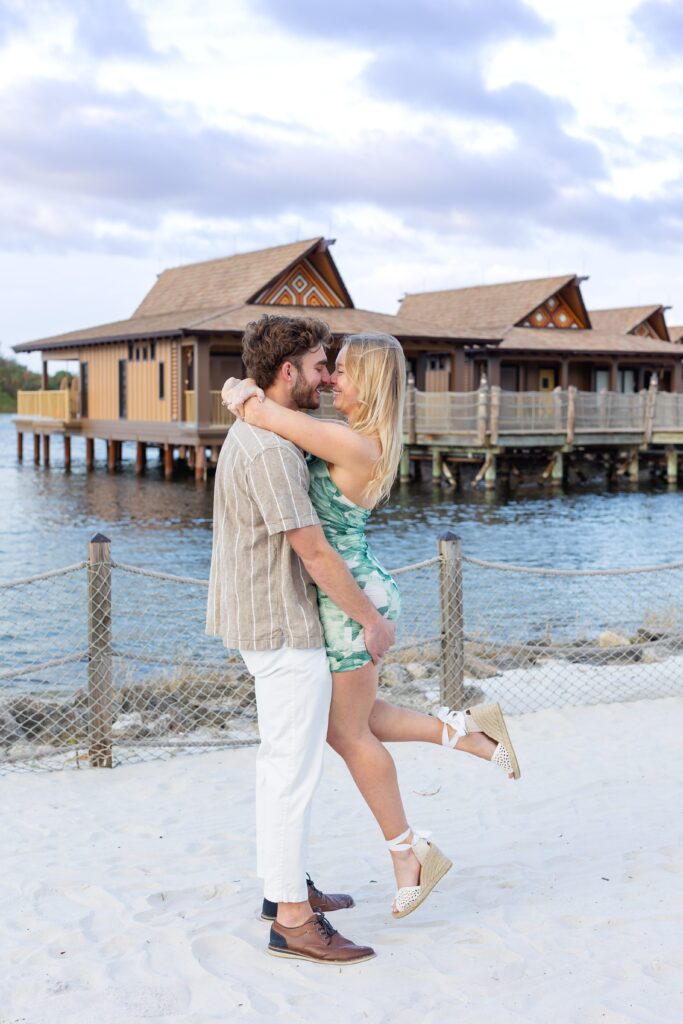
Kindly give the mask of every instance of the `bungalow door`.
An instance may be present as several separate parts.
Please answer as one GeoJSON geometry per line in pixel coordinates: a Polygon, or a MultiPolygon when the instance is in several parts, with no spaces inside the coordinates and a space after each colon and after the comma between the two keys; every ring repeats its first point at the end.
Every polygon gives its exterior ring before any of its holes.
{"type": "Polygon", "coordinates": [[[554,368],[539,368],[539,391],[553,391],[556,385],[556,374],[554,368]]]}

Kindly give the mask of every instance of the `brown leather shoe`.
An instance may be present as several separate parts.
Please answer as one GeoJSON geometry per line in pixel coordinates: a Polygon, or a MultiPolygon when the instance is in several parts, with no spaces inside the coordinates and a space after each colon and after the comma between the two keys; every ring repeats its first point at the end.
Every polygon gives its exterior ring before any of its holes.
{"type": "Polygon", "coordinates": [[[322,913],[318,912],[300,926],[288,928],[276,921],[271,926],[268,952],[275,956],[303,959],[324,964],[345,965],[357,964],[375,957],[375,952],[371,947],[357,945],[336,931],[322,913]]]}
{"type": "MultiPolygon", "coordinates": [[[[314,913],[320,911],[326,914],[337,910],[350,908],[356,906],[353,897],[347,894],[327,894],[320,891],[316,886],[307,873],[308,899],[314,913]]],[[[261,920],[275,921],[277,916],[277,903],[264,898],[261,915],[261,920]]]]}

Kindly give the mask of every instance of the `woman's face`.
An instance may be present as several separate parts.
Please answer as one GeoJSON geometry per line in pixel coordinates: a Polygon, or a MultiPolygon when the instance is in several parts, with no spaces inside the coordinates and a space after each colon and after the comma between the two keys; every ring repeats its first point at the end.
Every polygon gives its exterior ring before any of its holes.
{"type": "Polygon", "coordinates": [[[344,346],[340,351],[336,359],[335,369],[331,376],[331,384],[333,392],[333,404],[335,409],[348,417],[358,406],[359,395],[357,387],[350,382],[345,371],[345,358],[348,346],[344,346]]]}

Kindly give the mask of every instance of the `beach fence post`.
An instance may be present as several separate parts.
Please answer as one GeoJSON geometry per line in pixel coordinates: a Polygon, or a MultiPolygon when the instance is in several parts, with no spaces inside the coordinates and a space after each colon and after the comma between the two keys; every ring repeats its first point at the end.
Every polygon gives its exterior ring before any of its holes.
{"type": "Polygon", "coordinates": [[[442,669],[440,687],[440,697],[442,704],[452,709],[459,709],[464,705],[465,699],[464,676],[465,667],[464,646],[464,623],[462,557],[461,539],[455,534],[448,531],[438,537],[438,549],[440,560],[441,650],[442,669]]]}
{"type": "Polygon", "coordinates": [[[90,541],[88,547],[88,666],[89,760],[92,767],[112,768],[113,681],[112,674],[111,572],[111,541],[98,532],[90,541]]]}

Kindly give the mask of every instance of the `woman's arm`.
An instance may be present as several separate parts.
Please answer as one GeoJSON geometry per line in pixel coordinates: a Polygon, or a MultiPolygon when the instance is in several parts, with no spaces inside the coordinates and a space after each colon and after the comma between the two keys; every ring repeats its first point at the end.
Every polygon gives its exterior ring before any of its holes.
{"type": "Polygon", "coordinates": [[[331,464],[351,468],[358,468],[360,464],[369,468],[373,465],[380,453],[377,441],[359,434],[347,425],[310,416],[306,413],[289,409],[266,397],[250,378],[240,383],[232,378],[223,387],[222,394],[223,400],[230,410],[250,424],[270,430],[291,441],[303,449],[331,464]],[[235,393],[231,393],[238,383],[239,387],[235,393]]]}
{"type": "Polygon", "coordinates": [[[380,455],[378,442],[359,434],[346,424],[319,419],[304,412],[289,409],[268,398],[263,400],[253,397],[244,404],[244,419],[249,423],[272,431],[328,463],[351,469],[359,467],[359,463],[370,468],[380,455]]]}

